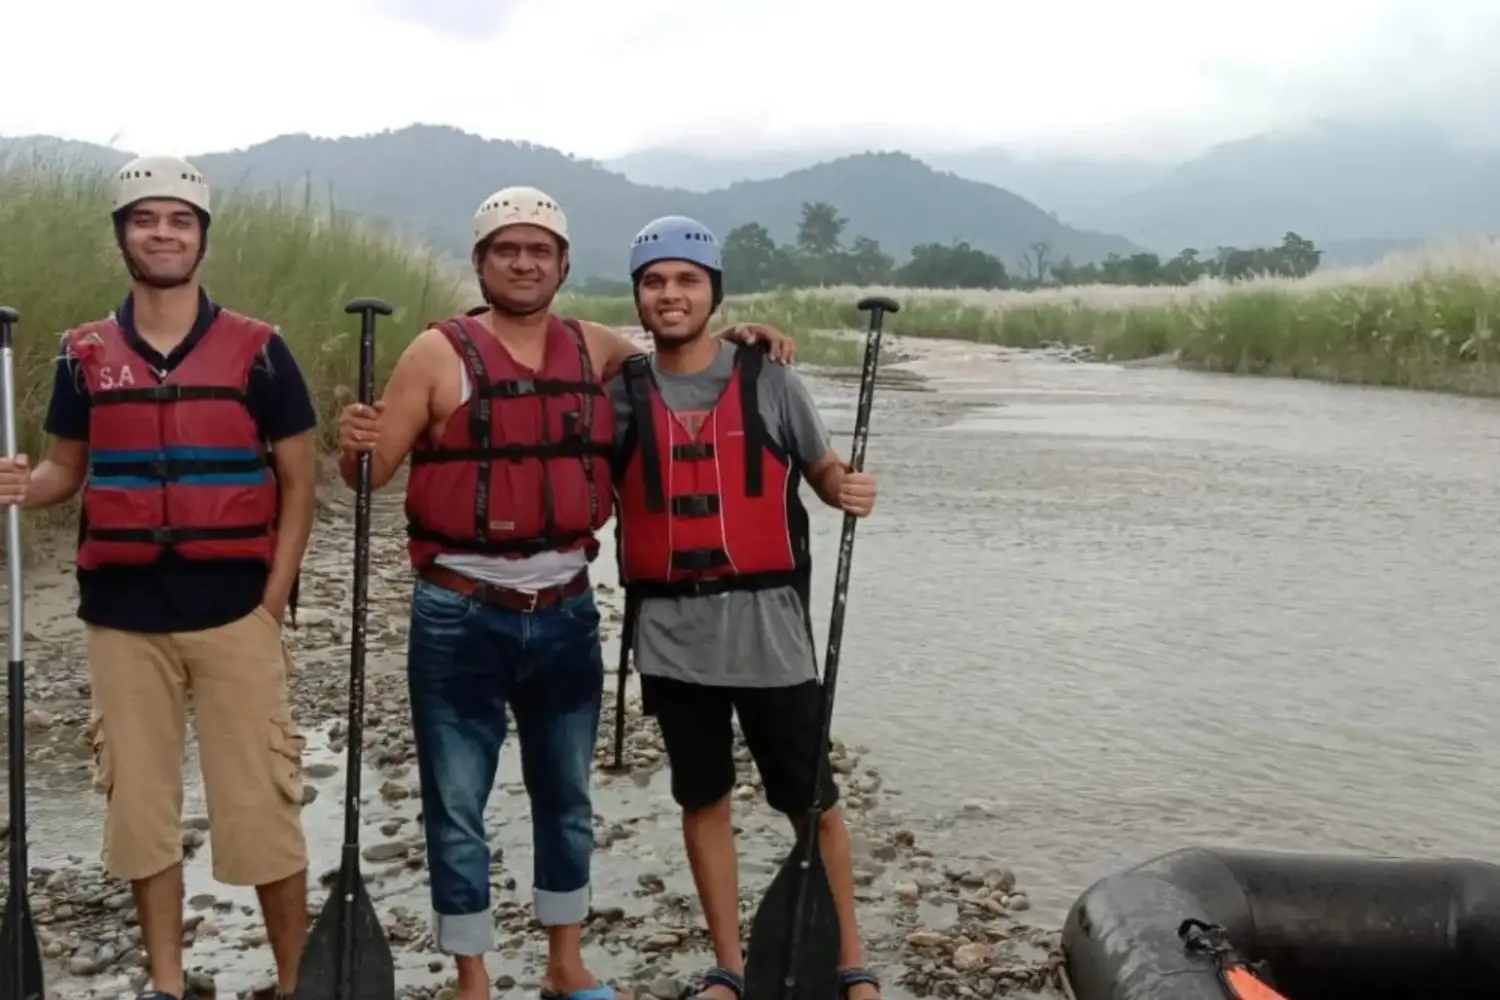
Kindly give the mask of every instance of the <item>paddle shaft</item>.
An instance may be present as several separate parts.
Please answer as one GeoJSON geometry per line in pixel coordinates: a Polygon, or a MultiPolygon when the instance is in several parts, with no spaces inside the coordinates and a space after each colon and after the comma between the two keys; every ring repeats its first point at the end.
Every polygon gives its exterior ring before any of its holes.
{"type": "Polygon", "coordinates": [[[623,766],[623,757],[625,708],[629,662],[639,607],[639,601],[626,592],[618,661],[617,684],[617,700],[615,718],[612,768],[619,771],[623,766]]]}
{"type": "MultiPolygon", "coordinates": [[[[805,853],[801,863],[793,914],[789,960],[782,986],[782,997],[788,996],[795,986],[795,972],[799,958],[809,882],[808,873],[818,853],[820,823],[823,810],[822,789],[831,763],[829,759],[835,693],[841,650],[858,517],[846,513],[843,522],[822,681],[823,707],[813,790],[813,800],[805,819],[805,853]]],[[[893,304],[866,302],[860,304],[862,309],[869,306],[870,320],[864,356],[850,461],[853,471],[862,471],[866,453],[885,312],[894,311],[893,304]]]]}
{"type": "MultiPolygon", "coordinates": [[[[346,872],[359,872],[360,805],[367,641],[368,589],[371,526],[372,454],[362,452],[357,459],[351,648],[345,817],[341,864],[346,872]]],[[[372,308],[357,309],[361,319],[359,375],[359,402],[372,407],[374,400],[374,353],[377,309],[372,308]]],[[[353,1000],[353,962],[355,942],[355,921],[347,915],[342,924],[342,942],[338,997],[353,1000]]],[[[352,907],[352,899],[345,899],[345,907],[352,907]]]]}
{"type": "MultiPolygon", "coordinates": [[[[24,688],[24,594],[20,510],[14,503],[6,508],[6,559],[9,591],[7,688],[8,694],[9,888],[13,913],[18,919],[22,912],[27,885],[24,688]]],[[[18,453],[16,392],[13,343],[16,314],[4,309],[0,314],[0,390],[4,396],[4,450],[7,457],[14,458],[18,453]]],[[[6,957],[11,983],[10,996],[26,997],[25,966],[25,937],[18,932],[14,937],[15,953],[6,957]]]]}

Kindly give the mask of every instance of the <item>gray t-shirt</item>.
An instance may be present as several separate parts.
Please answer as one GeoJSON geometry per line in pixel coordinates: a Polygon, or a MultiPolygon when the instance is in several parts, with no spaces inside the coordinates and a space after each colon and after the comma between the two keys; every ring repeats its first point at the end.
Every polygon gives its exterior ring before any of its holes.
{"type": "MultiPolygon", "coordinates": [[[[704,596],[642,599],[632,653],[641,674],[706,685],[750,687],[785,687],[817,677],[816,658],[802,601],[793,588],[733,592],[704,596]]],[[[832,440],[804,381],[786,365],[766,361],[758,379],[758,403],[769,437],[791,457],[797,474],[827,455],[832,440]]],[[[726,341],[712,365],[700,372],[685,376],[652,369],[666,406],[682,418],[710,411],[733,377],[736,345],[726,341]]],[[[622,436],[629,422],[630,410],[623,377],[616,377],[607,386],[618,417],[617,426],[622,436]]]]}

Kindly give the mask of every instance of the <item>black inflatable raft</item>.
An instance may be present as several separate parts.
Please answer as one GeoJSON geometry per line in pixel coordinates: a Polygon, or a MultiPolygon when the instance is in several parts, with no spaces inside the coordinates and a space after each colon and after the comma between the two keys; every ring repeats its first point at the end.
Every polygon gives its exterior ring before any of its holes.
{"type": "Polygon", "coordinates": [[[1073,904],[1063,934],[1067,979],[1076,1000],[1249,1000],[1278,996],[1293,1000],[1479,1000],[1500,997],[1500,866],[1467,859],[1411,860],[1318,856],[1186,848],[1099,880],[1073,904]]]}

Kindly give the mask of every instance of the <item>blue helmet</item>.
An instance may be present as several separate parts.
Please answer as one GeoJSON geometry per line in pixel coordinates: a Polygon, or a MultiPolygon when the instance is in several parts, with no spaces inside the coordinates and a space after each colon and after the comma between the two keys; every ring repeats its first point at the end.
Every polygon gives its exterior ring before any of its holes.
{"type": "Polygon", "coordinates": [[[638,277],[641,270],[651,264],[662,260],[683,260],[703,266],[716,277],[722,273],[722,248],[715,236],[705,225],[684,216],[665,216],[648,223],[636,236],[631,244],[629,271],[633,279],[638,277]]]}

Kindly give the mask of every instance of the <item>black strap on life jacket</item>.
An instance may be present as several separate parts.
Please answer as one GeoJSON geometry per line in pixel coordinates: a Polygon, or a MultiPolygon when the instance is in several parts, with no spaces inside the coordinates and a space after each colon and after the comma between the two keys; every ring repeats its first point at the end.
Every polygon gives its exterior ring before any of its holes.
{"type": "Polygon", "coordinates": [[[270,528],[266,524],[204,527],[114,528],[98,528],[89,526],[85,527],[86,536],[100,541],[153,544],[169,549],[188,542],[222,540],[244,540],[265,536],[270,528]]]}
{"type": "Polygon", "coordinates": [[[130,403],[166,403],[192,401],[222,400],[246,403],[247,395],[243,387],[212,385],[186,385],[170,383],[159,383],[148,386],[104,389],[90,392],[89,397],[91,406],[130,403]]]}
{"type": "Polygon", "coordinates": [[[580,357],[582,380],[538,379],[490,380],[481,354],[463,324],[451,320],[438,323],[460,347],[473,378],[469,411],[469,435],[472,445],[466,448],[424,448],[410,453],[413,466],[438,462],[471,462],[477,464],[474,512],[474,535],[468,538],[452,536],[409,521],[406,532],[410,538],[486,554],[526,556],[548,551],[592,536],[590,531],[561,532],[556,529],[552,486],[547,467],[543,464],[543,490],[544,532],[539,538],[492,541],[489,536],[490,473],[492,462],[563,458],[581,459],[590,499],[590,524],[598,519],[600,499],[593,478],[593,460],[611,456],[612,444],[592,440],[595,407],[605,402],[604,387],[595,379],[582,331],[576,320],[564,321],[573,334],[580,357]],[[492,441],[492,400],[561,395],[581,395],[584,402],[579,414],[566,414],[563,437],[551,441],[547,423],[542,421],[542,440],[532,445],[495,445],[492,441]]]}
{"type": "MultiPolygon", "coordinates": [[[[633,441],[631,450],[640,452],[646,506],[653,512],[662,512],[667,506],[658,442],[660,430],[656,425],[653,398],[655,387],[649,357],[637,354],[627,360],[622,369],[630,405],[633,441]]],[[[737,350],[735,377],[739,383],[745,456],[744,484],[746,497],[758,497],[764,493],[764,452],[768,433],[759,409],[758,388],[759,376],[764,363],[764,349],[757,345],[744,345],[737,350]]],[[[718,514],[718,495],[704,494],[672,499],[673,513],[679,516],[712,516],[718,514]]],[[[673,446],[671,458],[675,461],[707,460],[715,456],[712,442],[690,442],[673,446]]]]}
{"type": "MultiPolygon", "coordinates": [[[[260,471],[270,465],[270,455],[241,459],[187,459],[162,456],[149,459],[113,460],[106,454],[90,454],[91,474],[102,476],[127,476],[150,479],[165,485],[191,475],[229,474],[260,471]]],[[[193,541],[242,540],[265,536],[271,528],[268,524],[137,529],[133,528],[94,528],[85,524],[82,531],[86,536],[100,541],[153,544],[168,549],[193,541]]],[[[186,385],[162,382],[155,385],[97,390],[90,393],[91,406],[221,400],[245,404],[248,396],[244,388],[220,385],[186,385]]]]}
{"type": "MultiPolygon", "coordinates": [[[[722,498],[716,493],[683,494],[666,499],[658,440],[662,429],[657,427],[653,402],[654,382],[649,358],[641,354],[628,360],[622,370],[631,412],[631,451],[639,450],[646,506],[658,514],[669,506],[673,517],[718,517],[722,498]]],[[[746,497],[764,494],[764,455],[768,434],[759,407],[758,386],[765,355],[761,345],[743,345],[737,350],[735,377],[739,384],[745,455],[744,485],[746,497]]],[[[754,591],[801,585],[808,575],[803,571],[720,576],[674,581],[628,581],[626,589],[634,598],[704,596],[732,591],[754,591]]],[[[673,573],[707,574],[731,568],[729,554],[721,548],[672,551],[671,566],[673,573]]],[[[695,441],[672,445],[671,458],[674,462],[707,461],[716,457],[713,442],[695,441]]],[[[617,467],[617,475],[623,471],[623,463],[617,467]]]]}

